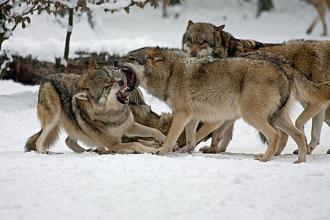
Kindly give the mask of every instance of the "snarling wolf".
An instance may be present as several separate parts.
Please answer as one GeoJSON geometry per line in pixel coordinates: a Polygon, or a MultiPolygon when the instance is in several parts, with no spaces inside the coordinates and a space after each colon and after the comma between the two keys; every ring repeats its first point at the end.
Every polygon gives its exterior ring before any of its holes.
{"type": "MultiPolygon", "coordinates": [[[[213,56],[218,57],[234,57],[239,56],[244,53],[255,51],[261,51],[265,53],[273,53],[284,58],[292,63],[292,67],[298,69],[306,75],[307,79],[317,83],[330,80],[330,41],[309,41],[299,40],[291,41],[281,44],[270,44],[249,40],[236,39],[229,33],[224,31],[224,25],[218,27],[212,24],[206,23],[194,23],[189,20],[188,26],[183,38],[183,49],[187,51],[190,56],[197,54],[201,57],[213,56]],[[209,48],[206,50],[198,47],[197,42],[203,42],[204,48],[209,48]]],[[[213,133],[211,148],[202,148],[201,151],[209,153],[215,153],[225,151],[232,136],[233,123],[228,122],[226,128],[222,127],[213,133]],[[221,139],[220,146],[218,145],[221,139]]],[[[324,114],[326,106],[322,106],[324,107],[317,116],[313,118],[312,135],[311,141],[308,146],[308,153],[311,153],[319,143],[320,139],[321,129],[323,121],[330,122],[330,114],[324,114]]],[[[287,143],[288,136],[282,132],[279,150],[277,151],[276,155],[279,155],[287,143]]],[[[302,102],[303,106],[307,107],[310,104],[302,102]]]]}
{"type": "MultiPolygon", "coordinates": [[[[314,84],[306,79],[302,74],[288,64],[282,63],[280,67],[268,61],[256,59],[239,58],[218,60],[219,59],[203,59],[187,60],[185,52],[173,49],[154,48],[146,47],[131,52],[120,60],[119,66],[124,72],[135,73],[141,86],[151,94],[166,102],[171,108],[174,113],[172,124],[164,144],[160,149],[160,154],[164,155],[171,151],[179,136],[186,126],[187,148],[194,149],[197,142],[227,121],[234,121],[241,117],[248,123],[264,134],[268,142],[268,147],[266,153],[256,156],[259,161],[267,161],[271,159],[277,149],[279,142],[280,134],[276,126],[286,132],[296,141],[299,150],[297,163],[305,161],[307,148],[304,135],[291,122],[288,113],[293,97],[303,99],[308,88],[317,95],[321,103],[327,102],[330,98],[330,86],[321,84],[314,84]],[[195,136],[196,128],[200,121],[204,123],[195,136]],[[323,90],[328,91],[325,96],[323,90]]],[[[309,119],[303,113],[301,121],[304,122],[309,119]]],[[[313,107],[320,105],[317,101],[313,107]]]]}
{"type": "Polygon", "coordinates": [[[78,140],[90,146],[97,147],[95,152],[102,153],[157,153],[158,149],[147,147],[138,142],[126,143],[122,143],[122,136],[127,136],[152,137],[161,142],[166,138],[160,131],[139,124],[135,122],[133,116],[127,103],[129,100],[129,92],[133,90],[136,84],[136,78],[134,74],[125,73],[117,68],[111,67],[98,68],[94,62],[88,70],[83,76],[72,74],[56,74],[48,77],[41,85],[39,91],[37,110],[38,116],[41,123],[41,130],[27,140],[25,150],[30,151],[34,150],[40,153],[48,153],[51,146],[58,138],[60,126],[64,128],[68,135],[65,142],[69,148],[76,152],[83,152],[86,150],[77,143],[78,140]]]}

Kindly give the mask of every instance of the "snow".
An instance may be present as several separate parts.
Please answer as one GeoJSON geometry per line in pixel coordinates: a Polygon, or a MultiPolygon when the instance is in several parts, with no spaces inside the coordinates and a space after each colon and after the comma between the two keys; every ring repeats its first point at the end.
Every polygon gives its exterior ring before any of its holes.
{"type": "MultiPolygon", "coordinates": [[[[260,142],[256,131],[241,120],[235,124],[234,136],[227,153],[219,155],[203,155],[197,152],[191,155],[183,154],[171,154],[165,157],[150,155],[99,155],[88,153],[80,155],[72,153],[64,144],[65,132],[52,150],[64,154],[42,155],[34,153],[23,153],[25,140],[40,129],[36,111],[38,86],[25,86],[9,81],[0,81],[0,120],[3,124],[0,128],[0,219],[188,219],[309,219],[330,219],[330,156],[325,154],[330,145],[330,128],[324,124],[320,145],[313,154],[308,156],[306,163],[297,165],[292,164],[298,157],[290,154],[296,147],[291,138],[282,156],[276,157],[271,162],[263,163],[253,160],[255,154],[265,151],[265,147],[260,142]]],[[[182,6],[182,15],[178,18],[161,19],[161,11],[148,8],[144,11],[134,8],[128,16],[123,12],[108,14],[94,10],[95,31],[89,27],[84,15],[75,18],[71,52],[82,50],[123,54],[130,50],[147,45],[156,45],[174,47],[181,47],[181,36],[189,19],[227,25],[226,29],[239,38],[252,38],[260,41],[275,42],[304,37],[305,30],[315,14],[311,7],[299,1],[279,0],[275,1],[276,11],[272,13],[264,13],[259,21],[254,18],[255,9],[253,5],[240,0],[204,1],[192,0],[182,6]]],[[[4,46],[11,54],[32,55],[42,60],[54,61],[54,57],[62,57],[67,23],[65,19],[56,20],[44,15],[40,17],[33,16],[31,24],[27,29],[18,29],[4,46]]],[[[143,91],[146,96],[146,100],[156,112],[168,112],[169,108],[163,103],[143,91]]],[[[319,24],[310,38],[318,38],[321,32],[319,24]]],[[[294,119],[301,111],[301,107],[297,104],[292,112],[294,119]]],[[[311,124],[307,124],[305,131],[309,140],[311,124]]]]}

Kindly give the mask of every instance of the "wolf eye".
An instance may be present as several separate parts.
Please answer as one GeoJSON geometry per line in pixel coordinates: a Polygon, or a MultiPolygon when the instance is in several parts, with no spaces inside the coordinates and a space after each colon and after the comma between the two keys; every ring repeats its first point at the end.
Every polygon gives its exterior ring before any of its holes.
{"type": "Polygon", "coordinates": [[[119,86],[124,86],[124,81],[121,79],[122,80],[118,81],[119,86]]]}

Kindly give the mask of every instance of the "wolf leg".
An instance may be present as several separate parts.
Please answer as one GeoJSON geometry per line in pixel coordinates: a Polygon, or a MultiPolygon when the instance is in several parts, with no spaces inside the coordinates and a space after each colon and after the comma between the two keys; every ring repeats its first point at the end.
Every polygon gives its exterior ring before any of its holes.
{"type": "Polygon", "coordinates": [[[275,154],[275,156],[277,156],[281,155],[281,154],[287,143],[289,135],[288,137],[288,134],[281,130],[280,131],[281,136],[280,140],[279,145],[275,154]]]}
{"type": "Polygon", "coordinates": [[[317,16],[313,21],[309,27],[306,32],[307,34],[311,34],[317,23],[319,19],[319,16],[317,16]]]}
{"type": "Polygon", "coordinates": [[[232,134],[234,123],[236,121],[227,121],[216,130],[212,133],[212,140],[210,148],[205,148],[200,150],[204,153],[215,153],[224,152],[226,149],[229,143],[232,138],[232,134]],[[221,141],[220,148],[218,149],[220,140],[221,141]]]}
{"type": "Polygon", "coordinates": [[[296,128],[293,123],[290,119],[288,115],[281,115],[276,121],[276,125],[281,129],[287,133],[291,136],[298,146],[298,160],[293,163],[299,163],[304,162],[306,161],[307,147],[306,139],[303,133],[296,128]]]}
{"type": "Polygon", "coordinates": [[[217,153],[225,152],[229,144],[232,139],[233,135],[234,123],[233,121],[232,124],[230,124],[228,128],[224,134],[222,139],[220,143],[220,145],[217,151],[217,153]]]}
{"type": "Polygon", "coordinates": [[[137,136],[140,137],[152,137],[154,138],[162,144],[163,143],[164,143],[166,136],[159,131],[159,130],[145,126],[142,125],[137,123],[134,123],[133,127],[127,132],[126,136],[131,137],[137,136]]]}
{"type": "MultiPolygon", "coordinates": [[[[304,111],[300,114],[295,123],[296,127],[301,131],[304,133],[304,129],[303,128],[306,123],[313,117],[314,117],[324,109],[325,107],[319,104],[309,104],[305,107],[304,111]]],[[[312,131],[312,136],[315,135],[312,140],[310,145],[315,148],[319,141],[319,138],[316,137],[319,135],[318,130],[320,130],[322,126],[323,121],[319,125],[317,121],[317,124],[313,123],[313,127],[314,127],[312,131]]],[[[315,120],[319,121],[321,119],[325,117],[324,114],[324,113],[321,113],[319,117],[321,118],[316,118],[315,120]]],[[[295,153],[297,153],[297,151],[292,152],[295,153]]]]}
{"type": "Polygon", "coordinates": [[[50,146],[57,140],[59,133],[59,129],[58,125],[60,118],[60,110],[56,104],[52,102],[51,104],[52,100],[46,100],[45,103],[39,103],[38,106],[38,114],[42,127],[41,133],[36,142],[36,151],[39,153],[47,153],[50,146]],[[50,106],[45,106],[48,105],[50,106]]]}
{"type": "Polygon", "coordinates": [[[158,153],[161,155],[165,155],[173,150],[173,148],[176,142],[183,131],[185,127],[192,117],[192,116],[191,112],[180,111],[176,113],[175,113],[170,129],[167,136],[165,140],[165,142],[161,148],[159,148],[160,152],[158,153]]]}
{"type": "Polygon", "coordinates": [[[50,139],[51,134],[55,132],[57,132],[58,128],[57,128],[59,117],[59,113],[56,117],[55,115],[53,119],[52,117],[52,120],[47,121],[44,126],[43,125],[42,131],[36,143],[36,149],[38,153],[47,153],[48,148],[50,144],[46,142],[49,138],[50,139]]]}
{"type": "Polygon", "coordinates": [[[312,154],[311,153],[319,144],[321,132],[322,127],[325,117],[325,108],[323,108],[312,120],[312,127],[311,140],[308,146],[308,154],[312,154]]]}
{"type": "Polygon", "coordinates": [[[186,145],[182,148],[178,150],[178,152],[183,153],[191,153],[195,150],[196,144],[196,130],[198,126],[199,122],[198,120],[192,119],[186,126],[185,130],[186,136],[186,145]]]}
{"type": "Polygon", "coordinates": [[[320,19],[322,24],[323,30],[322,36],[326,36],[327,34],[327,27],[325,19],[325,9],[322,7],[318,7],[316,8],[320,19]]]}
{"type": "Polygon", "coordinates": [[[73,151],[76,153],[82,153],[86,151],[85,149],[80,146],[77,142],[77,140],[72,139],[68,136],[65,141],[66,145],[73,151]]]}
{"type": "Polygon", "coordinates": [[[318,104],[308,104],[305,108],[303,112],[300,114],[295,123],[295,125],[299,130],[303,132],[304,128],[304,125],[313,117],[322,109],[322,105],[318,104]]]}
{"type": "Polygon", "coordinates": [[[262,162],[264,162],[268,161],[274,156],[276,151],[278,147],[280,136],[280,132],[276,129],[269,123],[268,118],[266,115],[262,116],[257,115],[252,112],[244,112],[242,116],[245,121],[258,130],[266,137],[268,144],[267,150],[266,150],[265,154],[261,154],[256,157],[256,159],[262,162]]]}
{"type": "Polygon", "coordinates": [[[196,141],[199,142],[204,139],[207,135],[211,133],[216,129],[222,126],[223,122],[224,121],[219,121],[217,122],[212,122],[204,123],[202,127],[197,131],[196,136],[196,141]]]}
{"type": "Polygon", "coordinates": [[[133,151],[137,153],[145,153],[156,154],[160,151],[157,149],[145,146],[140,143],[136,142],[132,142],[130,143],[123,143],[116,145],[113,147],[111,147],[111,152],[128,152],[133,151]]]}
{"type": "Polygon", "coordinates": [[[45,83],[40,86],[37,110],[38,115],[42,128],[40,135],[36,142],[36,151],[39,153],[47,153],[50,146],[57,140],[59,133],[59,129],[58,124],[60,119],[61,109],[61,102],[58,94],[53,85],[49,83],[45,83]]]}

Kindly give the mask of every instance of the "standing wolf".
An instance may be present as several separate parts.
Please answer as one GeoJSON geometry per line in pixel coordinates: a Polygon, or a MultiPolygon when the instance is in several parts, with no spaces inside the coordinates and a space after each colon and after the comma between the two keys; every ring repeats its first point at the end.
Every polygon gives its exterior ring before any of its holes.
{"type": "Polygon", "coordinates": [[[83,76],[72,74],[58,74],[50,76],[41,84],[39,92],[37,109],[42,128],[40,131],[28,139],[25,147],[26,151],[36,150],[39,153],[48,153],[51,146],[58,138],[60,126],[63,126],[68,135],[66,143],[69,148],[76,152],[81,152],[86,151],[76,142],[79,140],[90,146],[96,146],[99,153],[133,152],[142,153],[158,153],[157,149],[147,147],[137,142],[129,143],[122,143],[121,140],[124,135],[129,136],[152,137],[161,142],[165,139],[165,136],[157,130],[143,126],[135,122],[129,107],[127,104],[128,100],[128,93],[134,89],[136,82],[136,76],[125,74],[118,69],[107,67],[100,69],[94,64],[83,76]]]}
{"type": "MultiPolygon", "coordinates": [[[[183,49],[187,51],[190,56],[203,56],[230,57],[238,56],[244,53],[258,50],[267,53],[271,53],[283,57],[291,62],[293,67],[305,73],[308,79],[316,83],[330,80],[330,41],[305,41],[301,40],[293,41],[281,44],[266,44],[251,40],[243,40],[234,38],[230,33],[223,31],[224,25],[218,27],[208,23],[194,23],[189,20],[186,32],[183,37],[183,49]]],[[[223,127],[213,133],[211,148],[203,148],[202,151],[210,153],[224,152],[232,136],[233,123],[229,123],[226,128],[223,127]],[[222,141],[219,148],[219,143],[221,139],[222,141]]],[[[312,138],[308,148],[308,153],[311,153],[319,143],[322,123],[325,119],[329,126],[330,118],[330,114],[324,114],[326,107],[313,119],[312,138]]],[[[288,138],[286,134],[282,132],[281,143],[277,155],[281,153],[281,151],[285,146],[288,138]]],[[[301,103],[306,107],[309,103],[301,103]]],[[[328,107],[328,112],[330,111],[328,107]]]]}
{"type": "Polygon", "coordinates": [[[297,163],[305,161],[307,148],[304,135],[292,123],[288,115],[292,93],[297,97],[309,93],[308,88],[320,99],[320,103],[327,102],[330,98],[330,86],[321,84],[314,85],[294,69],[284,64],[282,69],[266,61],[241,58],[208,61],[203,59],[195,61],[189,64],[183,52],[176,50],[156,48],[142,48],[131,52],[120,60],[119,65],[124,72],[135,73],[139,79],[140,85],[153,95],[166,102],[174,112],[173,122],[164,144],[160,149],[160,154],[164,155],[171,151],[176,141],[185,127],[188,146],[195,147],[196,143],[226,121],[234,121],[241,117],[247,122],[263,133],[267,137],[268,145],[266,153],[256,158],[261,161],[269,161],[275,153],[279,142],[280,134],[274,124],[289,134],[296,141],[299,151],[297,163]],[[195,137],[196,128],[199,121],[205,122],[195,137]],[[322,93],[323,89],[327,91],[326,95],[322,93]]]}
{"type": "Polygon", "coordinates": [[[309,0],[309,1],[318,13],[317,17],[315,18],[309,27],[306,32],[308,34],[312,33],[312,32],[316,25],[319,20],[321,21],[323,30],[322,35],[322,36],[326,36],[327,34],[327,26],[325,17],[326,13],[330,8],[330,0],[309,0]]]}

